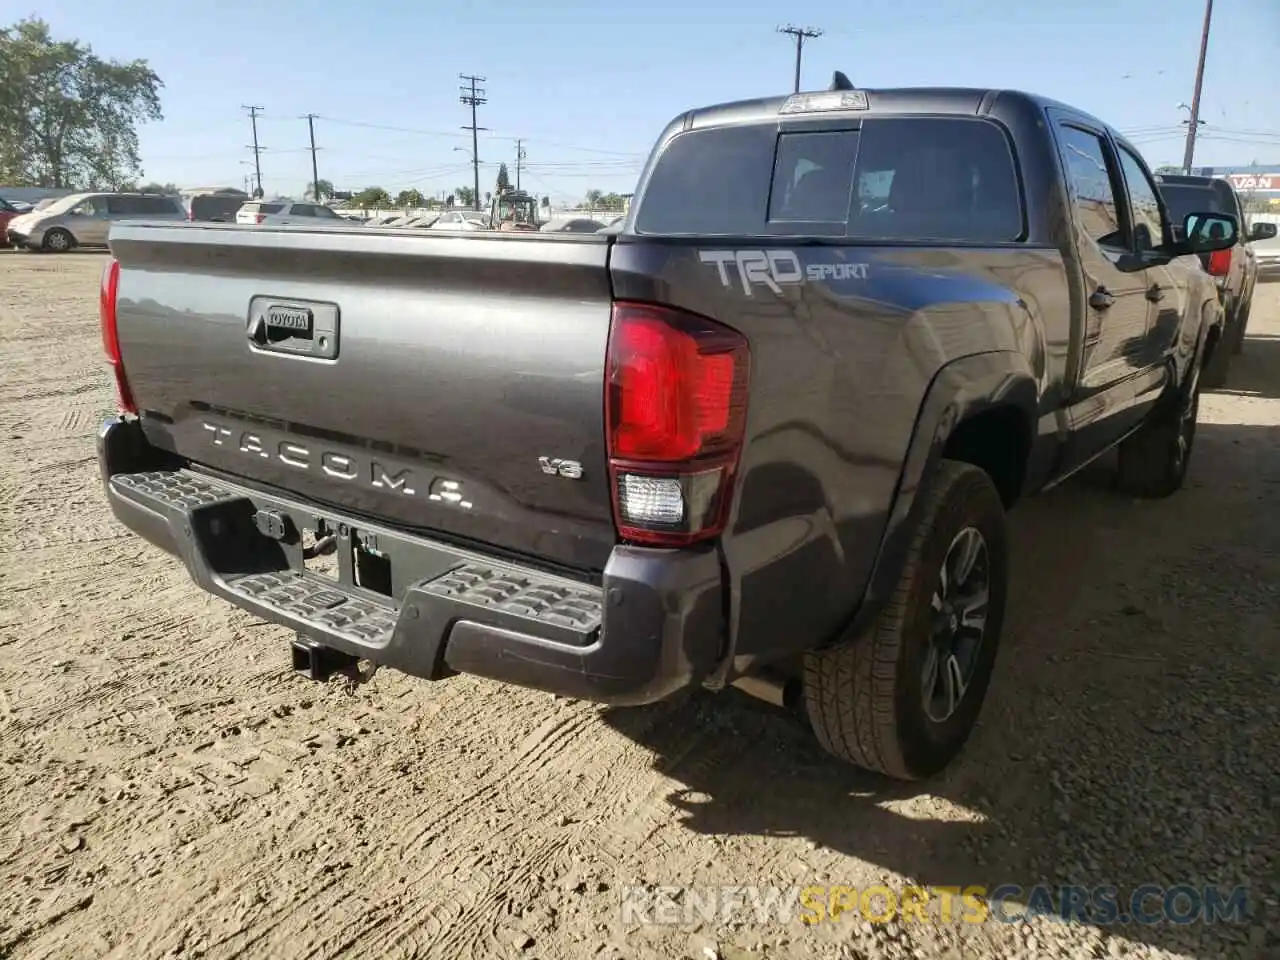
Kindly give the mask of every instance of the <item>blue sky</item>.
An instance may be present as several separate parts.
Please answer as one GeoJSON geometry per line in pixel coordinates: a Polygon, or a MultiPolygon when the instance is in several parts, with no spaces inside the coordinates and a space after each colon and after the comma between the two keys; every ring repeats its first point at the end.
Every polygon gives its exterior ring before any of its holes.
{"type": "MultiPolygon", "coordinates": [[[[524,138],[528,167],[522,186],[558,200],[577,198],[590,188],[628,193],[651,142],[669,119],[690,106],[791,91],[794,49],[774,28],[787,22],[824,28],[823,37],[806,43],[802,86],[822,89],[837,68],[861,86],[962,85],[1023,88],[1073,103],[1132,133],[1151,163],[1181,162],[1183,102],[1190,103],[1205,0],[859,0],[855,3],[748,0],[658,0],[633,5],[614,0],[481,0],[453,4],[403,0],[220,0],[216,3],[193,0],[2,0],[3,22],[37,11],[58,35],[80,38],[106,57],[147,59],[164,81],[164,120],[141,131],[145,179],[179,184],[241,184],[251,167],[249,119],[241,104],[263,105],[259,126],[266,193],[298,194],[311,178],[305,113],[315,113],[320,175],[342,189],[415,187],[430,195],[470,182],[468,112],[458,100],[459,73],[482,74],[489,102],[480,109],[481,190],[490,189],[500,160],[514,168],[515,138],[524,138]]],[[[1280,4],[1275,0],[1217,0],[1208,57],[1197,164],[1280,163],[1280,4]]]]}

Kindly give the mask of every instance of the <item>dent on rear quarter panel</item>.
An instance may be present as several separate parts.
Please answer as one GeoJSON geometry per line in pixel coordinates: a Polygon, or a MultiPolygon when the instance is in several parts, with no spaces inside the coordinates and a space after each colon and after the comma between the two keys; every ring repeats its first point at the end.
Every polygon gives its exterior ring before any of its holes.
{"type": "Polygon", "coordinates": [[[714,268],[698,261],[698,250],[715,244],[646,241],[616,245],[611,268],[618,297],[660,300],[722,321],[746,334],[751,342],[752,368],[747,434],[730,528],[723,540],[723,555],[734,589],[737,668],[766,653],[772,658],[812,646],[838,634],[859,606],[877,556],[923,399],[939,368],[960,357],[997,350],[1019,355],[1010,365],[1032,370],[1047,404],[1053,400],[1068,341],[1062,258],[1056,250],[1035,248],[969,249],[793,247],[803,266],[835,259],[868,264],[867,280],[807,282],[782,287],[779,295],[762,286],[746,297],[740,285],[722,286],[714,268]]]}

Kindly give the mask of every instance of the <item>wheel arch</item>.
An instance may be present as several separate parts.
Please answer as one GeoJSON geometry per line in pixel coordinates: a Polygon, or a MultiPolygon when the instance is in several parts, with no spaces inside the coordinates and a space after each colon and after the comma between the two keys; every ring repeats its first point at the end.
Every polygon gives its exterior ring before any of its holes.
{"type": "Polygon", "coordinates": [[[873,619],[895,589],[919,515],[919,495],[944,459],[956,459],[976,465],[990,475],[1007,508],[1022,496],[1031,477],[1041,471],[1040,461],[1051,453],[1053,445],[1041,443],[1037,435],[1040,418],[1040,391],[1026,358],[1019,353],[1000,351],[962,357],[940,368],[930,384],[920,408],[867,588],[844,638],[857,634],[873,619]]]}

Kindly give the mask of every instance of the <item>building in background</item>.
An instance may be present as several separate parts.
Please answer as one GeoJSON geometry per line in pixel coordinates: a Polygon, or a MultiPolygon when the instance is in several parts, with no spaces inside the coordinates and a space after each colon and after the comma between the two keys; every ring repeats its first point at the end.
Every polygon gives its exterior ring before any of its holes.
{"type": "Polygon", "coordinates": [[[1229,180],[1241,196],[1250,205],[1262,208],[1271,207],[1280,207],[1280,164],[1267,166],[1230,166],[1193,168],[1193,174],[1201,176],[1219,177],[1229,180]]]}

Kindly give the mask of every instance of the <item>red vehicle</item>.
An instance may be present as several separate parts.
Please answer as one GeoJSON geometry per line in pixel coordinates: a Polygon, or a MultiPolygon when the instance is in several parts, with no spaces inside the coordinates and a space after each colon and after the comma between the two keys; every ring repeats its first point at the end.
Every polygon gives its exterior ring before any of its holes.
{"type": "Polygon", "coordinates": [[[7,226],[10,220],[19,215],[20,212],[14,207],[2,198],[0,198],[0,248],[8,247],[7,226]]]}

